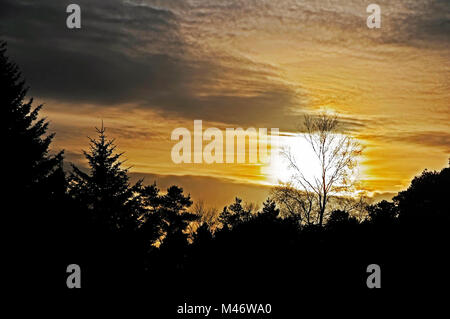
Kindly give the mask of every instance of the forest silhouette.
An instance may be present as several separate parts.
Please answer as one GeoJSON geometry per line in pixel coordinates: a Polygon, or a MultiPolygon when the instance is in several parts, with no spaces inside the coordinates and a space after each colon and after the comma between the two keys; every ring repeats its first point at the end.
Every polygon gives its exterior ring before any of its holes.
{"type": "Polygon", "coordinates": [[[447,259],[450,219],[447,199],[450,182],[450,167],[435,172],[426,170],[411,181],[410,186],[392,199],[365,206],[367,214],[359,218],[343,208],[333,210],[323,225],[302,222],[296,214],[283,215],[276,196],[267,199],[259,210],[246,206],[239,197],[223,209],[216,219],[207,218],[206,209],[192,201],[182,188],[174,185],[162,192],[156,184],[145,185],[142,180],[132,184],[113,140],[108,140],[106,127],[99,127],[84,154],[88,163],[88,171],[74,165],[66,172],[63,167],[64,153],[49,152],[53,136],[47,134],[48,121],[39,117],[40,106],[33,107],[33,100],[26,97],[28,89],[16,64],[7,58],[6,43],[2,41],[0,49],[1,107],[5,140],[3,159],[6,165],[5,199],[9,208],[5,210],[3,227],[12,232],[10,248],[13,256],[8,262],[14,270],[13,282],[25,290],[30,279],[25,275],[33,262],[40,273],[33,286],[69,293],[78,293],[66,287],[66,266],[73,263],[80,265],[82,272],[82,291],[145,291],[161,298],[234,298],[243,297],[260,302],[286,298],[296,299],[299,294],[307,292],[308,298],[320,300],[323,291],[369,291],[366,285],[367,265],[375,263],[382,268],[382,289],[395,291],[429,289],[444,285],[450,267],[447,259]]]}

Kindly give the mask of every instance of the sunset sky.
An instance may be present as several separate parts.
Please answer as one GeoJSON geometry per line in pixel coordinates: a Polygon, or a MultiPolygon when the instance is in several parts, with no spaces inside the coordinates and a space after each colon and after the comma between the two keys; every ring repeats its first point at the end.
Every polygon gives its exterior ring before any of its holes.
{"type": "Polygon", "coordinates": [[[81,152],[89,146],[87,136],[95,136],[94,127],[104,122],[109,137],[115,138],[119,150],[124,152],[134,178],[145,177],[147,184],[156,180],[161,187],[174,183],[181,185],[196,198],[218,206],[228,203],[237,195],[249,201],[262,201],[276,176],[263,164],[174,164],[171,159],[171,131],[180,126],[193,131],[193,120],[203,120],[203,128],[279,128],[281,133],[294,133],[304,115],[326,110],[340,114],[345,126],[365,147],[359,170],[360,187],[376,198],[387,197],[407,187],[412,177],[425,169],[439,169],[446,166],[450,155],[450,1],[436,0],[328,0],[324,1],[210,0],[48,1],[1,0],[0,37],[8,41],[8,54],[21,68],[35,100],[44,104],[43,114],[50,120],[50,130],[56,133],[52,149],[65,149],[66,160],[82,166],[86,165],[81,152]],[[74,2],[81,6],[82,28],[78,30],[66,28],[66,6],[74,2]],[[368,29],[366,8],[371,2],[381,6],[381,29],[368,29]]]}

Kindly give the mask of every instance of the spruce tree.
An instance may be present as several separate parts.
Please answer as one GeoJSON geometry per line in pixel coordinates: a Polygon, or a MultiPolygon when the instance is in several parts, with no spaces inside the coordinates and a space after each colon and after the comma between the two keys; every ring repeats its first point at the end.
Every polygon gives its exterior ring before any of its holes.
{"type": "Polygon", "coordinates": [[[90,148],[89,152],[84,151],[84,155],[88,161],[89,167],[89,173],[84,172],[76,166],[72,165],[73,169],[69,179],[69,195],[75,200],[88,215],[88,217],[96,226],[108,231],[131,231],[136,229],[139,223],[138,219],[142,214],[141,200],[139,196],[139,192],[141,188],[141,181],[132,186],[130,186],[127,168],[122,168],[123,161],[119,160],[123,153],[115,153],[116,146],[114,144],[114,140],[107,140],[105,133],[105,128],[102,126],[99,130],[97,127],[98,138],[94,139],[90,138],[90,148]]]}
{"type": "Polygon", "coordinates": [[[52,155],[49,149],[54,135],[47,134],[48,122],[39,116],[42,105],[33,106],[33,98],[27,99],[28,88],[17,65],[8,58],[6,42],[0,40],[0,112],[2,124],[1,129],[5,144],[3,148],[2,161],[6,178],[3,191],[2,225],[9,233],[5,259],[7,266],[8,280],[13,280],[12,284],[19,289],[26,289],[51,285],[61,278],[55,278],[65,263],[58,259],[62,250],[60,245],[63,241],[60,237],[65,224],[64,218],[65,180],[65,175],[62,168],[63,152],[52,155]],[[34,278],[32,288],[28,277],[24,276],[29,270],[31,260],[34,273],[40,274],[34,278]]]}
{"type": "MultiPolygon", "coordinates": [[[[42,105],[33,107],[33,97],[26,101],[26,96],[29,88],[25,84],[18,66],[6,56],[6,43],[0,40],[0,100],[3,136],[5,136],[7,155],[2,157],[6,168],[6,185],[8,185],[8,199],[12,200],[18,197],[24,199],[31,196],[37,197],[39,201],[43,202],[56,191],[49,187],[55,184],[48,182],[53,181],[55,172],[61,176],[63,152],[51,156],[49,149],[54,134],[46,135],[49,123],[43,118],[38,118],[42,105]]],[[[21,200],[22,204],[31,201],[21,200]]]]}

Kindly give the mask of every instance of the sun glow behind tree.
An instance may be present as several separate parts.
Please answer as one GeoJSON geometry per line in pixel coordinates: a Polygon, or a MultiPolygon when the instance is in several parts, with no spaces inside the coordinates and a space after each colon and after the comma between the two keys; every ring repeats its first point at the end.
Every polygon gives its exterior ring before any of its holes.
{"type": "Polygon", "coordinates": [[[282,136],[279,139],[279,143],[276,154],[272,159],[266,170],[269,183],[276,185],[282,183],[287,183],[291,181],[294,171],[289,167],[289,163],[282,153],[284,150],[288,149],[292,151],[294,156],[299,164],[305,170],[305,175],[309,178],[314,178],[314,176],[319,176],[320,172],[320,168],[316,160],[312,149],[305,139],[303,134],[292,135],[282,136]]]}
{"type": "Polygon", "coordinates": [[[358,163],[358,159],[362,152],[362,147],[354,138],[343,130],[337,116],[322,113],[316,116],[306,115],[302,124],[299,128],[301,132],[297,138],[291,138],[287,145],[279,144],[279,160],[275,160],[272,164],[272,173],[282,183],[289,183],[288,187],[292,187],[302,190],[309,199],[318,202],[319,225],[322,225],[324,217],[327,211],[327,205],[330,198],[334,196],[351,196],[355,182],[355,174],[358,163]]]}
{"type": "MultiPolygon", "coordinates": [[[[279,137],[279,143],[278,150],[272,160],[264,171],[267,175],[267,179],[270,184],[275,185],[287,183],[292,183],[295,188],[304,188],[300,185],[296,183],[293,183],[293,179],[297,173],[295,169],[291,167],[289,161],[283,155],[283,151],[289,151],[292,157],[302,171],[305,178],[311,182],[322,175],[320,163],[311,146],[306,139],[306,134],[295,134],[279,137]]],[[[359,177],[359,167],[356,166],[347,171],[345,178],[347,183],[343,183],[342,180],[336,184],[337,188],[341,187],[340,192],[341,195],[356,195],[356,189],[348,185],[354,186],[359,177]]],[[[336,134],[336,140],[340,140],[345,137],[344,134],[336,134]]],[[[334,142],[333,148],[337,148],[337,142],[334,142]]],[[[326,179],[331,177],[329,172],[326,179]]]]}

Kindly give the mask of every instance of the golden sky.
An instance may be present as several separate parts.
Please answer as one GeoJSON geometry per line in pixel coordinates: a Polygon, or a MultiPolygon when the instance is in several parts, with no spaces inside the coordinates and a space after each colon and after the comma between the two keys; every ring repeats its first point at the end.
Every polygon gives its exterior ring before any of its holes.
{"type": "Polygon", "coordinates": [[[203,128],[252,127],[280,128],[280,132],[292,133],[304,114],[330,109],[340,115],[353,135],[365,146],[359,177],[363,187],[374,195],[394,193],[407,187],[412,177],[425,169],[439,169],[447,165],[450,152],[450,66],[449,35],[450,5],[448,1],[429,0],[375,1],[381,8],[381,29],[368,29],[366,8],[371,2],[356,0],[303,1],[285,0],[276,1],[198,0],[124,1],[114,0],[107,3],[100,1],[78,1],[82,11],[82,28],[78,31],[65,29],[65,8],[50,1],[8,2],[0,16],[2,36],[8,40],[10,56],[20,65],[36,100],[45,103],[44,111],[56,136],[53,148],[66,150],[66,159],[83,165],[81,150],[87,148],[87,136],[94,136],[94,127],[104,121],[109,136],[114,138],[136,177],[145,174],[164,183],[179,182],[197,198],[214,198],[213,204],[221,205],[232,198],[234,184],[237,195],[255,200],[258,194],[267,193],[267,184],[270,179],[263,165],[201,164],[173,164],[169,153],[175,142],[170,140],[171,131],[179,126],[193,130],[193,119],[203,120],[203,128]]]}

